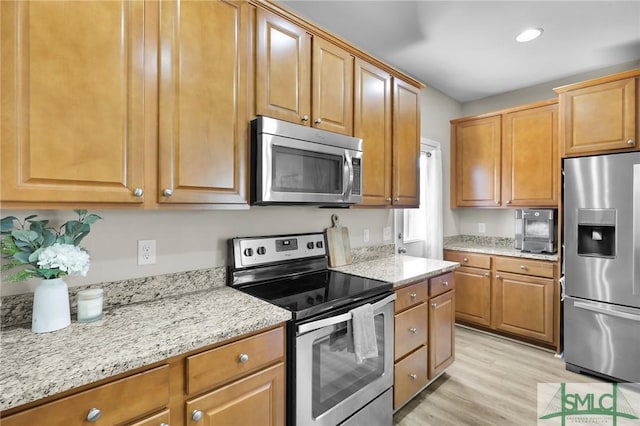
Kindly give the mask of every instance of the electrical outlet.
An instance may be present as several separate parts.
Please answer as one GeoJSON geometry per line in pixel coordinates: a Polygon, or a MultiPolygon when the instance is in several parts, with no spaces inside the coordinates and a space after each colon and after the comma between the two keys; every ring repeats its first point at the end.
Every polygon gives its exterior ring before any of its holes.
{"type": "Polygon", "coordinates": [[[389,226],[383,228],[383,240],[387,241],[392,239],[392,228],[389,226]]]}
{"type": "Polygon", "coordinates": [[[478,232],[481,233],[485,233],[486,231],[486,224],[484,223],[479,223],[478,226],[478,232]]]}
{"type": "Polygon", "coordinates": [[[370,236],[369,229],[364,229],[363,234],[363,242],[369,242],[370,238],[370,236]]]}
{"type": "Polygon", "coordinates": [[[155,264],[156,262],[156,240],[138,240],[138,265],[155,264]]]}

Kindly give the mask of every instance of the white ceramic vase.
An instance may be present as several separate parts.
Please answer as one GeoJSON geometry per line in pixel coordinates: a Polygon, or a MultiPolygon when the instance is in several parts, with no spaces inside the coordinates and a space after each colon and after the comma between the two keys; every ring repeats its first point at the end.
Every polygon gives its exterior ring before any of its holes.
{"type": "Polygon", "coordinates": [[[34,291],[33,309],[32,318],[32,331],[35,333],[42,333],[54,331],[64,328],[70,325],[70,311],[68,287],[66,283],[60,278],[54,279],[42,279],[34,291]]]}

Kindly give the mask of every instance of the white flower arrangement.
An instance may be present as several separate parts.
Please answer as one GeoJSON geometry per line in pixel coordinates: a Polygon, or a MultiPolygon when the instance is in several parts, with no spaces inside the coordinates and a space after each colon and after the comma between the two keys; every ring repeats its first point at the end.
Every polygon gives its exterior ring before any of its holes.
{"type": "Polygon", "coordinates": [[[48,269],[58,269],[68,275],[73,275],[86,276],[90,265],[90,257],[88,253],[80,247],[69,244],[64,244],[56,243],[51,246],[44,248],[39,254],[37,263],[41,268],[48,269]]]}

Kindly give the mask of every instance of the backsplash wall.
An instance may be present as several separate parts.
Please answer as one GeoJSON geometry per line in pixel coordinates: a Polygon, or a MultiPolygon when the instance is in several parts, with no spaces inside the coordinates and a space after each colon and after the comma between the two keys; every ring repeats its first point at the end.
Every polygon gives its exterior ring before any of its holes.
{"type": "MultiPolygon", "coordinates": [[[[383,227],[393,225],[393,211],[389,209],[331,209],[289,206],[285,207],[253,207],[249,210],[191,211],[142,211],[108,210],[90,211],[100,215],[104,219],[94,224],[90,233],[81,244],[91,253],[91,266],[87,277],[64,277],[69,286],[77,286],[178,272],[209,268],[226,265],[226,240],[238,236],[269,235],[308,232],[320,232],[331,225],[331,216],[334,212],[339,216],[341,224],[349,228],[352,247],[390,243],[394,241],[383,241],[383,227]],[[137,266],[137,240],[156,240],[156,264],[137,266]],[[370,241],[364,244],[363,229],[369,229],[370,241]]],[[[3,210],[2,216],[12,215],[22,219],[31,214],[38,214],[40,219],[50,219],[53,227],[75,217],[74,211],[50,210],[28,211],[17,210],[11,211],[3,210]]],[[[2,296],[34,291],[37,280],[15,283],[5,282],[3,273],[1,289],[2,296]]]]}

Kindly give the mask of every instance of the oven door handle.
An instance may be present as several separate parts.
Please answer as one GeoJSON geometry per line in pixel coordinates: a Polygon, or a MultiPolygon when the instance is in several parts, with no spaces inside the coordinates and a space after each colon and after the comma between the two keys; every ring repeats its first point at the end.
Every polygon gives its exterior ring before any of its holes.
{"type": "MultiPolygon", "coordinates": [[[[323,319],[313,322],[305,324],[299,325],[297,328],[297,333],[301,334],[343,322],[351,320],[352,316],[351,311],[343,314],[323,319]]],[[[385,305],[392,302],[397,298],[395,293],[373,304],[372,305],[374,312],[381,308],[385,305]]]]}

